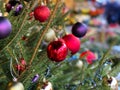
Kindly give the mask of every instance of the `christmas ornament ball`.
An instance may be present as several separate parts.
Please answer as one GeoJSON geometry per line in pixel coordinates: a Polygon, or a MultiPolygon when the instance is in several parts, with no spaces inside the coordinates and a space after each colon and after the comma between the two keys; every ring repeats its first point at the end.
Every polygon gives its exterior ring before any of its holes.
{"type": "Polygon", "coordinates": [[[20,2],[21,1],[14,0],[10,0],[5,6],[7,12],[11,12],[9,11],[14,10],[14,14],[15,16],[19,15],[22,10],[23,6],[20,2]]]}
{"type": "Polygon", "coordinates": [[[72,28],[72,34],[76,36],[77,37],[81,38],[81,37],[85,36],[85,35],[87,32],[87,26],[85,24],[78,22],[74,24],[72,28]]]}
{"type": "Polygon", "coordinates": [[[76,64],[76,68],[77,67],[81,69],[83,66],[83,61],[82,60],[78,60],[76,64]]]}
{"type": "Polygon", "coordinates": [[[110,77],[112,78],[112,82],[108,85],[110,86],[112,90],[118,90],[118,82],[116,78],[114,77],[110,77]]]}
{"type": "Polygon", "coordinates": [[[61,38],[60,40],[54,41],[49,44],[47,48],[47,52],[48,58],[49,58],[53,61],[58,62],[62,61],[66,58],[68,51],[68,49],[65,43],[61,38]]]}
{"type": "Polygon", "coordinates": [[[35,90],[53,90],[53,87],[51,82],[46,82],[44,83],[38,83],[38,84],[35,90]]]}
{"type": "Polygon", "coordinates": [[[71,54],[74,54],[78,52],[80,48],[80,42],[79,38],[76,37],[72,34],[67,34],[69,35],[65,35],[63,38],[63,39],[65,42],[68,48],[71,52],[71,54]]]}
{"type": "Polygon", "coordinates": [[[110,90],[119,90],[118,87],[118,82],[116,78],[112,76],[106,75],[108,76],[104,76],[102,80],[102,82],[105,86],[106,85],[110,87],[110,90]]]}
{"type": "Polygon", "coordinates": [[[92,64],[94,60],[95,61],[97,58],[96,54],[89,50],[88,50],[86,51],[85,51],[80,54],[80,58],[85,58],[88,63],[88,64],[92,64]]]}
{"type": "Polygon", "coordinates": [[[49,18],[50,14],[50,9],[46,6],[39,6],[35,8],[34,11],[34,15],[35,19],[41,21],[39,22],[44,22],[49,18]]]}
{"type": "Polygon", "coordinates": [[[47,33],[45,34],[44,39],[46,42],[50,42],[55,40],[57,38],[54,30],[53,29],[49,29],[47,33]]]}
{"type": "Polygon", "coordinates": [[[7,87],[7,90],[24,90],[24,87],[22,83],[20,82],[10,82],[7,87]]]}
{"type": "Polygon", "coordinates": [[[14,13],[15,16],[19,15],[22,10],[23,6],[24,5],[20,4],[16,7],[16,9],[14,13]]]}
{"type": "Polygon", "coordinates": [[[12,30],[12,26],[9,20],[4,17],[0,16],[0,39],[3,39],[7,37],[8,35],[9,37],[9,33],[10,34],[12,30]]]}

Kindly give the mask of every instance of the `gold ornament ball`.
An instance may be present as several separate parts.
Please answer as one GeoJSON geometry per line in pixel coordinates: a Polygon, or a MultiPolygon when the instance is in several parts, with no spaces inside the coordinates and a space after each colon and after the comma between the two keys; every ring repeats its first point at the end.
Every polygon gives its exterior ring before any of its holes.
{"type": "Polygon", "coordinates": [[[56,39],[56,35],[54,31],[55,30],[49,29],[47,33],[45,34],[44,39],[46,42],[50,42],[55,40],[56,39]]]}
{"type": "Polygon", "coordinates": [[[48,82],[44,83],[39,83],[36,88],[35,90],[53,90],[52,85],[52,83],[51,82],[48,82]]]}
{"type": "Polygon", "coordinates": [[[103,84],[110,87],[110,90],[118,90],[118,82],[116,78],[108,75],[108,76],[103,77],[103,84]]]}
{"type": "Polygon", "coordinates": [[[76,68],[77,66],[80,70],[83,66],[83,61],[82,60],[78,60],[76,64],[76,68]]]}
{"type": "Polygon", "coordinates": [[[7,90],[24,90],[24,87],[22,83],[20,82],[10,82],[7,87],[7,90]]]}

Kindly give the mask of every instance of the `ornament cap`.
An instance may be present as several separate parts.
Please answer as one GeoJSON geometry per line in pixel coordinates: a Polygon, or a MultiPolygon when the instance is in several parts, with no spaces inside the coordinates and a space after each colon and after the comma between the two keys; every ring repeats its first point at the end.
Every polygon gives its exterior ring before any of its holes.
{"type": "Polygon", "coordinates": [[[17,82],[18,80],[15,76],[13,79],[13,82],[17,82]]]}

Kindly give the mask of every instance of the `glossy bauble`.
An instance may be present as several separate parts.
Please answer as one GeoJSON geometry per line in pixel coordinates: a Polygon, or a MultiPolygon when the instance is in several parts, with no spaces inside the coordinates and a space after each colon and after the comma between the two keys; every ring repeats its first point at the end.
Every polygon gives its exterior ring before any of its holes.
{"type": "Polygon", "coordinates": [[[104,77],[103,78],[102,84],[103,83],[105,85],[110,87],[110,90],[118,90],[118,82],[116,78],[108,75],[104,77]]]}
{"type": "Polygon", "coordinates": [[[22,59],[21,57],[20,62],[20,63],[22,66],[26,66],[26,62],[23,57],[22,59]]]}
{"type": "Polygon", "coordinates": [[[50,29],[49,29],[47,33],[45,34],[44,39],[46,42],[51,42],[55,40],[56,39],[56,35],[54,30],[50,29]]]}
{"type": "Polygon", "coordinates": [[[53,90],[52,83],[50,82],[46,82],[41,84],[40,83],[37,85],[36,90],[53,90]]]}
{"type": "Polygon", "coordinates": [[[25,58],[21,58],[20,61],[21,62],[17,65],[16,66],[16,70],[20,72],[22,72],[26,69],[26,65],[27,65],[25,60],[23,59],[25,58]]]}
{"type": "Polygon", "coordinates": [[[112,78],[112,82],[110,83],[109,84],[112,90],[118,90],[118,82],[115,77],[110,77],[112,78]]]}
{"type": "Polygon", "coordinates": [[[98,59],[97,58],[96,54],[95,54],[89,50],[85,51],[80,54],[80,58],[85,58],[88,63],[88,64],[92,64],[94,60],[98,59]]]}
{"type": "Polygon", "coordinates": [[[20,1],[15,0],[11,0],[6,4],[5,8],[6,6],[6,11],[9,12],[12,10],[14,10],[14,14],[15,16],[19,15],[23,7],[23,6],[20,2],[20,1]]]}
{"type": "Polygon", "coordinates": [[[54,41],[49,44],[47,48],[47,52],[48,58],[52,60],[53,61],[58,62],[62,61],[66,58],[68,51],[68,49],[64,41],[62,40],[56,40],[58,41],[54,41]]]}
{"type": "Polygon", "coordinates": [[[14,14],[15,16],[19,15],[23,7],[22,4],[19,4],[16,8],[14,12],[14,14]]]}
{"type": "Polygon", "coordinates": [[[40,21],[41,22],[45,22],[47,19],[48,21],[48,19],[50,15],[50,9],[46,6],[39,6],[35,8],[34,11],[34,15],[35,19],[40,21]]]}
{"type": "Polygon", "coordinates": [[[32,79],[32,83],[34,83],[38,81],[39,77],[39,75],[37,73],[32,79]]]}
{"type": "Polygon", "coordinates": [[[2,39],[8,37],[12,30],[12,26],[9,20],[4,17],[0,16],[0,39],[2,39]]]}
{"type": "Polygon", "coordinates": [[[80,42],[79,38],[76,37],[72,34],[67,34],[69,35],[65,35],[63,38],[63,39],[65,42],[68,48],[71,52],[71,54],[73,54],[77,53],[80,49],[80,42]]]}
{"type": "Polygon", "coordinates": [[[7,90],[24,90],[24,87],[22,83],[20,82],[10,82],[7,87],[7,90]]]}
{"type": "Polygon", "coordinates": [[[75,35],[75,36],[80,38],[81,37],[85,36],[85,34],[86,34],[88,29],[86,25],[82,23],[78,22],[74,24],[72,28],[72,34],[75,35]]]}
{"type": "Polygon", "coordinates": [[[3,14],[0,10],[0,17],[4,15],[3,14]]]}

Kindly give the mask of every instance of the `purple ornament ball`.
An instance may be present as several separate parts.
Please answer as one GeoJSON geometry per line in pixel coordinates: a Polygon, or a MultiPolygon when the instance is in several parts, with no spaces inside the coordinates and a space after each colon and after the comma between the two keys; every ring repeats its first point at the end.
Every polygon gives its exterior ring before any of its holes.
{"type": "Polygon", "coordinates": [[[81,37],[85,36],[86,32],[87,34],[87,29],[88,29],[86,25],[82,23],[78,22],[74,24],[72,28],[72,34],[76,36],[77,37],[81,38],[81,37]]]}
{"type": "Polygon", "coordinates": [[[15,16],[19,15],[22,10],[23,6],[24,5],[20,4],[16,7],[14,14],[15,16]]]}
{"type": "Polygon", "coordinates": [[[32,83],[38,82],[36,81],[39,79],[39,75],[37,73],[32,79],[32,83]]]}
{"type": "Polygon", "coordinates": [[[0,39],[4,39],[4,38],[8,37],[12,30],[12,26],[9,20],[4,17],[0,16],[0,39]]]}
{"type": "Polygon", "coordinates": [[[6,7],[6,11],[9,12],[12,10],[14,11],[14,15],[17,16],[19,15],[23,8],[23,6],[20,2],[20,1],[15,0],[11,0],[5,5],[6,7]]]}

